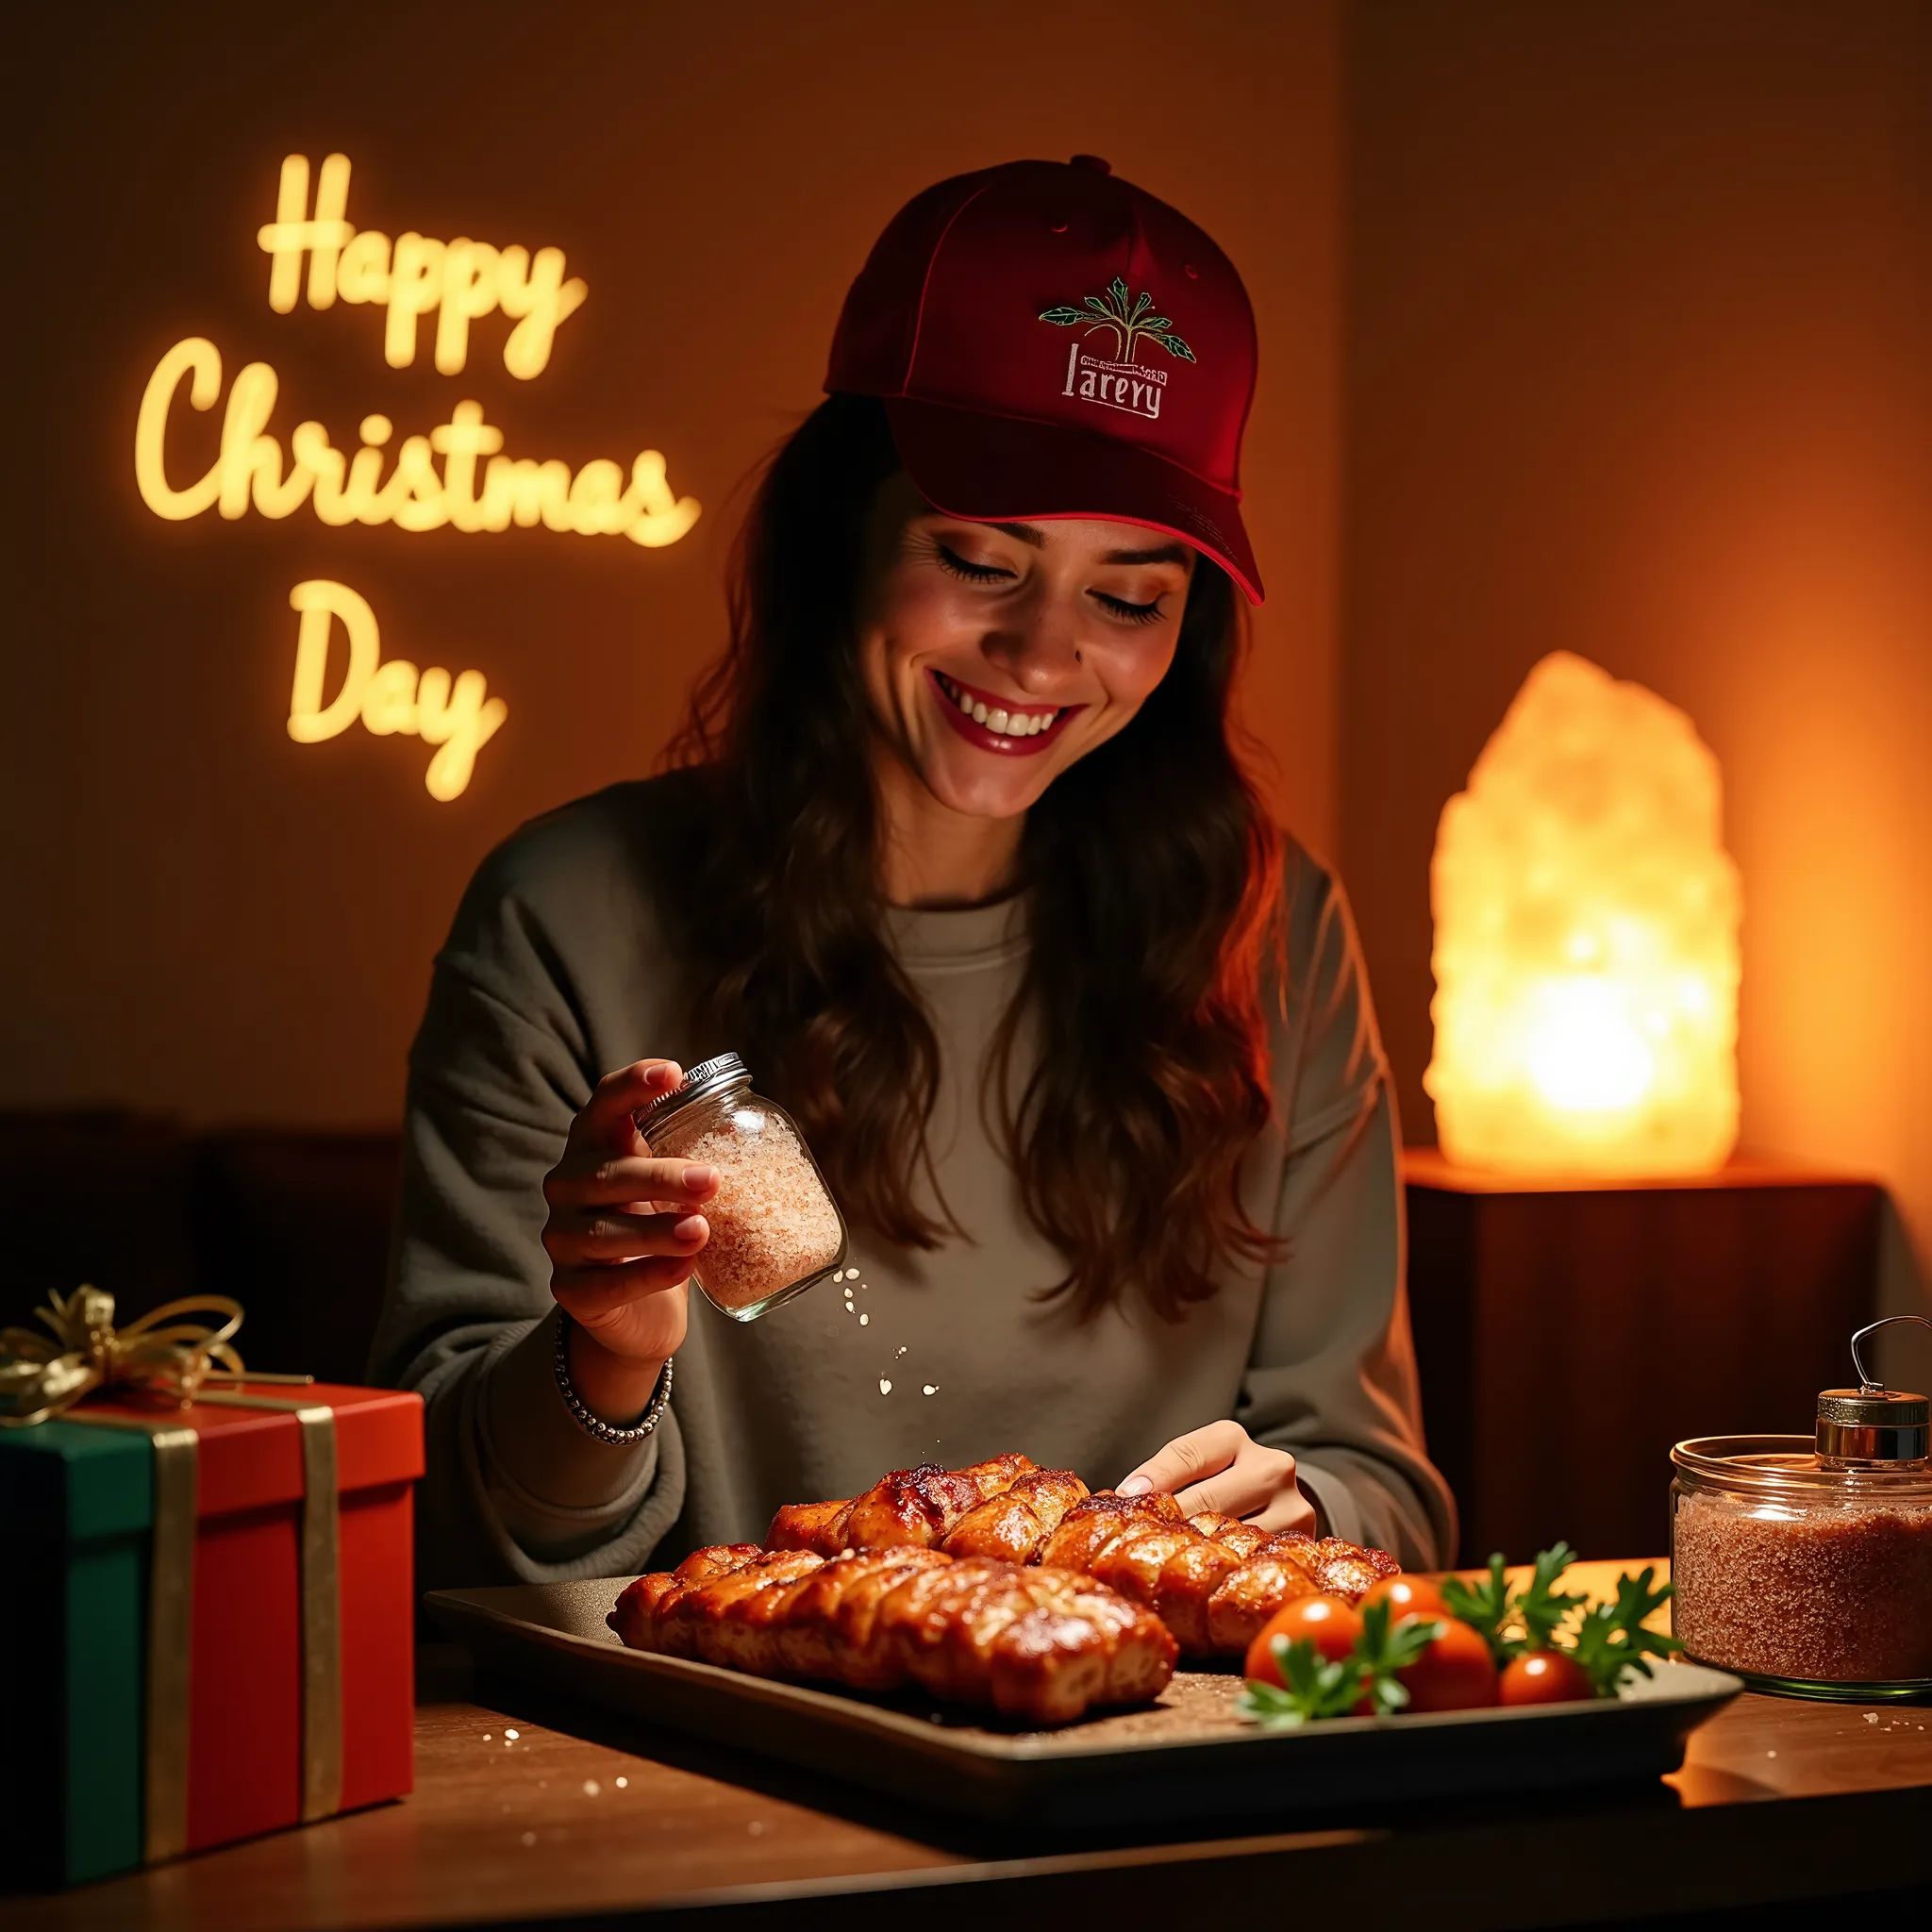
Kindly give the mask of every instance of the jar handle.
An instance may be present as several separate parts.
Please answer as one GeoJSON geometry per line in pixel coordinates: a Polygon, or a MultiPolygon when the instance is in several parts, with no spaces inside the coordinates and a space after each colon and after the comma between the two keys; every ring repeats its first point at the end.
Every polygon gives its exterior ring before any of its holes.
{"type": "Polygon", "coordinates": [[[1859,1345],[1867,1338],[1886,1326],[1900,1323],[1917,1324],[1932,1329],[1932,1318],[1914,1314],[1901,1314],[1883,1318],[1857,1331],[1852,1339],[1851,1347],[1855,1367],[1860,1380],[1860,1393],[1883,1393],[1883,1382],[1874,1382],[1866,1369],[1859,1351],[1859,1345]]]}

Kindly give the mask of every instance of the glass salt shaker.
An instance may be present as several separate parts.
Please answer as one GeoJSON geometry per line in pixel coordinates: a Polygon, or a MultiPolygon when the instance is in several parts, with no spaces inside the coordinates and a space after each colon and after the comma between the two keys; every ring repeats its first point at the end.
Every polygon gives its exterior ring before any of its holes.
{"type": "Polygon", "coordinates": [[[752,1091],[749,1073],[739,1054],[725,1053],[690,1069],[677,1088],[636,1113],[636,1124],[654,1155],[712,1165],[719,1171],[719,1191],[701,1209],[710,1226],[709,1238],[693,1263],[692,1277],[714,1307],[733,1321],[749,1322],[802,1293],[843,1264],[848,1240],[843,1220],[801,1133],[784,1109],[752,1091]]]}
{"type": "Polygon", "coordinates": [[[1919,1697],[1932,1691],[1932,1405],[1924,1395],[1885,1389],[1866,1372],[1858,1346],[1877,1329],[1896,1321],[1932,1325],[1924,1317],[1899,1315],[1859,1330],[1851,1346],[1859,1387],[1819,1393],[1814,1436],[1724,1437],[1685,1441],[1673,1449],[1672,1542],[1674,1630],[1690,1657],[1735,1672],[1757,1689],[1793,1695],[1857,1700],[1919,1697]]]}

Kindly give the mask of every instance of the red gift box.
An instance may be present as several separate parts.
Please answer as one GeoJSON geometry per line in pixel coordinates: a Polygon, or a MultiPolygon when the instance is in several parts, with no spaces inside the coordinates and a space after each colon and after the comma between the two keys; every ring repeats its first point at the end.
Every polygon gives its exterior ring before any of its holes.
{"type": "Polygon", "coordinates": [[[413,1724],[412,1483],[424,1471],[423,1405],[417,1394],[329,1385],[266,1386],[241,1380],[203,1391],[190,1407],[91,1399],[69,1419],[142,1429],[156,1441],[156,1524],[149,1584],[145,1840],[148,1858],[195,1850],[402,1795],[412,1787],[413,1724]]]}

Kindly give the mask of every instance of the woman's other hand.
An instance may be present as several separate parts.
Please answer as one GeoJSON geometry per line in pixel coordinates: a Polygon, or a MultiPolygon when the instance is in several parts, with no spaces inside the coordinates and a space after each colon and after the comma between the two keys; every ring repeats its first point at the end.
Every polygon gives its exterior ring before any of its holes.
{"type": "Polygon", "coordinates": [[[676,1087],[683,1072],[673,1060],[644,1059],[607,1074],[570,1127],[563,1157],[544,1179],[544,1194],[549,1211],[541,1241],[553,1265],[551,1291],[576,1325],[570,1338],[570,1374],[577,1392],[593,1412],[617,1426],[629,1423],[646,1407],[663,1363],[684,1341],[687,1320],[687,1284],[692,1259],[702,1249],[710,1232],[699,1206],[715,1193],[719,1179],[713,1167],[652,1157],[635,1124],[635,1112],[676,1087]]]}
{"type": "Polygon", "coordinates": [[[1117,1492],[1125,1495],[1161,1491],[1173,1493],[1186,1515],[1212,1511],[1242,1518],[1272,1534],[1293,1530],[1313,1531],[1318,1524],[1314,1507],[1297,1487],[1295,1459],[1290,1453],[1257,1444],[1236,1422],[1219,1421],[1174,1439],[1121,1481],[1117,1492]]]}

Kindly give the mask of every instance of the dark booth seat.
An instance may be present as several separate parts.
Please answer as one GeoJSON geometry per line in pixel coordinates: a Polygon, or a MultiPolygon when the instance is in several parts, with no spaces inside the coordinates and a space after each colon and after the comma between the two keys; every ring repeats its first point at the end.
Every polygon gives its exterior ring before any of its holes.
{"type": "Polygon", "coordinates": [[[237,1342],[251,1369],[308,1373],[331,1382],[361,1382],[381,1301],[399,1164],[399,1139],[394,1133],[334,1133],[266,1128],[192,1133],[171,1119],[112,1109],[0,1114],[0,1324],[28,1325],[48,1293],[88,1283],[113,1293],[122,1323],[185,1294],[200,1291],[232,1295],[247,1312],[237,1342]]]}

